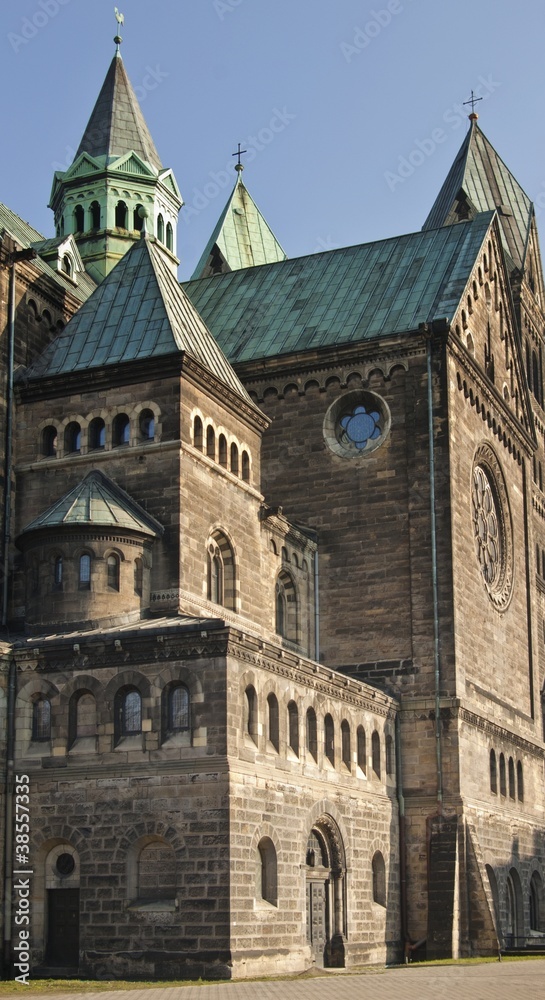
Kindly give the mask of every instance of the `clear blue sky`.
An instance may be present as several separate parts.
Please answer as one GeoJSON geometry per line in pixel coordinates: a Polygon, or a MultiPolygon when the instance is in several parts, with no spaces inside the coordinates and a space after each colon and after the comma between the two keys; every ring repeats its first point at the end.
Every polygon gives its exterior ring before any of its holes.
{"type": "MultiPolygon", "coordinates": [[[[248,150],[244,181],[290,257],[419,230],[462,141],[468,122],[457,109],[473,90],[485,98],[477,105],[480,126],[532,199],[545,202],[545,128],[543,123],[545,4],[539,0],[407,0],[239,0],[117,0],[124,17],[122,55],[164,165],[172,167],[189,210],[179,229],[180,278],[188,277],[213,228],[235,178],[231,154],[240,140],[248,150]]],[[[52,214],[47,207],[54,168],[66,167],[76,149],[113,54],[116,23],[111,0],[1,0],[4,141],[1,199],[47,236],[53,234],[52,214]]]]}

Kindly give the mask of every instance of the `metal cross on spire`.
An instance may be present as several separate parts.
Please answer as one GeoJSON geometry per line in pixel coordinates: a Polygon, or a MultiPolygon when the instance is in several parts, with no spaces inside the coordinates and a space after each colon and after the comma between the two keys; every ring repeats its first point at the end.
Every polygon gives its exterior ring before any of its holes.
{"type": "Polygon", "coordinates": [[[475,111],[475,104],[480,101],[484,98],[480,97],[475,98],[473,90],[471,92],[471,98],[467,101],[462,103],[465,105],[463,106],[471,104],[472,108],[472,111],[469,117],[473,120],[477,120],[478,116],[475,111]]]}
{"type": "Polygon", "coordinates": [[[117,33],[114,39],[116,46],[116,52],[119,53],[119,48],[122,41],[122,38],[119,33],[120,28],[124,25],[124,15],[119,11],[117,7],[114,7],[114,11],[118,27],[117,33]]]}
{"type": "Polygon", "coordinates": [[[235,171],[240,172],[245,168],[241,162],[241,156],[248,151],[246,150],[241,150],[241,144],[239,141],[238,146],[238,150],[234,153],[230,155],[238,157],[237,165],[235,163],[235,171]]]}

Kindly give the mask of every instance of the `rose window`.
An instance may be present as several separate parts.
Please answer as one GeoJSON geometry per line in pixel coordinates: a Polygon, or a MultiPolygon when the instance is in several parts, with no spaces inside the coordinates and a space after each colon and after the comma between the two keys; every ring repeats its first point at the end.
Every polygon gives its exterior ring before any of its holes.
{"type": "Polygon", "coordinates": [[[473,482],[473,518],[477,556],[485,582],[489,585],[493,585],[497,577],[501,562],[501,554],[500,550],[501,540],[497,509],[490,482],[482,468],[478,466],[474,469],[473,482]]]}
{"type": "Polygon", "coordinates": [[[363,404],[354,408],[352,412],[342,417],[339,422],[341,429],[340,438],[341,444],[345,441],[354,445],[359,450],[365,449],[370,441],[378,439],[382,433],[380,424],[381,420],[380,413],[376,410],[368,410],[363,404]]]}
{"type": "Polygon", "coordinates": [[[471,486],[472,527],[476,555],[481,576],[491,601],[498,611],[503,611],[508,605],[512,596],[514,567],[513,552],[513,532],[505,481],[501,467],[494,450],[487,445],[482,445],[477,451],[473,468],[471,486]]]}

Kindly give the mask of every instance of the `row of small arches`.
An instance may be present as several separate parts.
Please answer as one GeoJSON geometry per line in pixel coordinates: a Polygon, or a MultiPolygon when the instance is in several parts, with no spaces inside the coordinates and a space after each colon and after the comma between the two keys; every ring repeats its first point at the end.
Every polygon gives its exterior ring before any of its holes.
{"type": "MultiPolygon", "coordinates": [[[[48,309],[43,309],[41,313],[39,308],[35,300],[31,298],[27,303],[28,315],[31,320],[35,322],[43,322],[49,330],[56,332],[60,332],[65,328],[65,323],[61,320],[54,322],[53,318],[48,309]]],[[[65,273],[72,273],[68,271],[65,273]]]]}
{"type": "Polygon", "coordinates": [[[363,388],[368,387],[372,379],[378,379],[382,382],[388,381],[398,372],[406,372],[406,366],[397,361],[386,370],[376,366],[364,372],[352,371],[345,376],[331,375],[321,382],[316,378],[311,378],[303,383],[288,383],[282,386],[274,385],[269,385],[261,389],[259,393],[254,390],[248,390],[253,402],[260,403],[273,398],[281,399],[291,396],[304,396],[308,392],[317,391],[322,393],[334,390],[363,388]]]}
{"type": "MultiPolygon", "coordinates": [[[[53,591],[65,591],[66,582],[69,586],[77,584],[78,590],[90,590],[94,574],[98,572],[98,567],[105,564],[106,568],[105,581],[108,590],[120,591],[120,556],[115,552],[111,552],[103,560],[97,560],[90,552],[83,552],[74,560],[68,560],[61,554],[55,554],[53,561],[52,573],[53,591]]],[[[143,560],[138,556],[134,562],[134,592],[141,597],[143,590],[143,560]]],[[[32,591],[36,592],[39,587],[37,564],[32,564],[31,571],[32,591]]],[[[98,586],[104,583],[103,573],[98,586]]]]}
{"type": "Polygon", "coordinates": [[[490,789],[493,794],[498,794],[502,797],[508,797],[513,801],[517,800],[520,802],[524,802],[524,783],[522,762],[518,760],[515,765],[513,757],[509,757],[506,766],[506,759],[504,753],[500,751],[499,760],[493,747],[490,751],[489,765],[490,773],[490,789]]]}
{"type": "MultiPolygon", "coordinates": [[[[522,458],[521,453],[512,442],[510,437],[504,430],[481,401],[479,397],[461,376],[459,372],[457,374],[457,383],[458,389],[464,393],[465,398],[468,398],[471,406],[475,406],[476,412],[481,414],[482,419],[492,430],[494,434],[513,456],[520,465],[522,458]]],[[[517,410],[518,408],[518,398],[517,400],[517,410]]]]}
{"type": "MultiPolygon", "coordinates": [[[[187,735],[187,743],[191,742],[191,702],[189,690],[184,683],[172,682],[163,689],[161,701],[161,743],[178,734],[187,735]]],[[[141,736],[143,731],[143,694],[136,685],[127,684],[115,691],[113,702],[114,722],[114,745],[119,745],[125,738],[141,736]]],[[[68,703],[68,751],[77,747],[78,741],[95,741],[98,734],[98,722],[97,699],[89,689],[80,689],[73,693],[68,703]]],[[[52,699],[43,694],[37,694],[32,702],[31,740],[36,743],[50,742],[55,732],[52,716],[52,699]]]]}
{"type": "MultiPolygon", "coordinates": [[[[109,446],[113,448],[131,444],[131,419],[127,413],[122,412],[116,414],[108,425],[102,417],[92,418],[87,425],[86,434],[86,449],[83,429],[79,420],[70,420],[62,426],[62,444],[59,444],[59,430],[55,424],[47,424],[41,431],[40,452],[43,457],[56,457],[69,454],[80,454],[84,450],[89,451],[102,450],[109,446]]],[[[144,408],[137,415],[138,443],[154,441],[156,434],[156,420],[154,412],[148,408],[144,408]]]]}
{"type": "MultiPolygon", "coordinates": [[[[144,224],[144,217],[146,210],[142,204],[138,203],[131,210],[123,199],[119,199],[115,207],[115,227],[121,229],[141,232],[144,224]]],[[[74,207],[72,215],[73,219],[73,233],[78,234],[101,229],[102,218],[101,205],[95,200],[88,206],[86,223],[84,205],[78,204],[74,207]]],[[[157,239],[171,251],[173,251],[174,241],[173,227],[169,221],[165,227],[164,216],[160,212],[157,217],[156,232],[157,239]]],[[[59,235],[64,235],[64,215],[61,220],[59,235]]]]}
{"type": "MultiPolygon", "coordinates": [[[[343,719],[337,732],[331,713],[325,713],[318,726],[318,718],[314,708],[308,707],[304,719],[304,732],[300,733],[302,724],[298,706],[294,700],[290,700],[287,705],[286,746],[299,759],[303,746],[309,756],[318,764],[320,755],[334,767],[339,765],[352,774],[354,762],[361,775],[368,775],[367,739],[364,725],[357,726],[355,746],[349,721],[343,719]]],[[[276,696],[272,691],[266,698],[265,723],[265,734],[267,747],[280,754],[280,706],[276,696]]],[[[259,713],[257,692],[253,685],[248,685],[245,690],[245,709],[244,732],[257,746],[259,742],[259,713]]],[[[376,777],[381,778],[382,768],[380,735],[375,728],[371,735],[371,768],[376,777]]],[[[389,777],[394,774],[394,739],[388,732],[385,736],[385,773],[389,777]]]]}
{"type": "Polygon", "coordinates": [[[226,435],[222,433],[217,435],[213,424],[209,422],[204,426],[202,418],[197,414],[193,421],[193,445],[196,450],[204,453],[207,457],[246,482],[250,483],[250,457],[248,451],[244,449],[240,452],[238,444],[233,440],[229,446],[226,435]]]}

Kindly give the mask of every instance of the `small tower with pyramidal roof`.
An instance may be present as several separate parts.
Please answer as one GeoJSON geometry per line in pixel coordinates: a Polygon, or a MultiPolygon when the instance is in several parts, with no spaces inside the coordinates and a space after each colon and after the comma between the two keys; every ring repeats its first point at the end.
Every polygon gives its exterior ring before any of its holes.
{"type": "MultiPolygon", "coordinates": [[[[179,262],[176,256],[176,239],[178,215],[183,201],[172,170],[163,166],[124,66],[120,51],[121,35],[115,34],[116,51],[73,161],[68,170],[55,172],[50,201],[55,216],[56,236],[74,235],[85,267],[95,281],[100,282],[113,268],[133,242],[139,238],[146,217],[148,229],[156,235],[175,269],[179,262]]],[[[124,17],[116,12],[118,28],[124,17]]]]}
{"type": "Polygon", "coordinates": [[[234,187],[193,273],[192,279],[200,278],[264,264],[275,263],[286,259],[286,254],[242,181],[242,172],[244,167],[240,159],[244,152],[239,145],[238,151],[232,155],[238,157],[235,167],[237,178],[234,187]]]}

